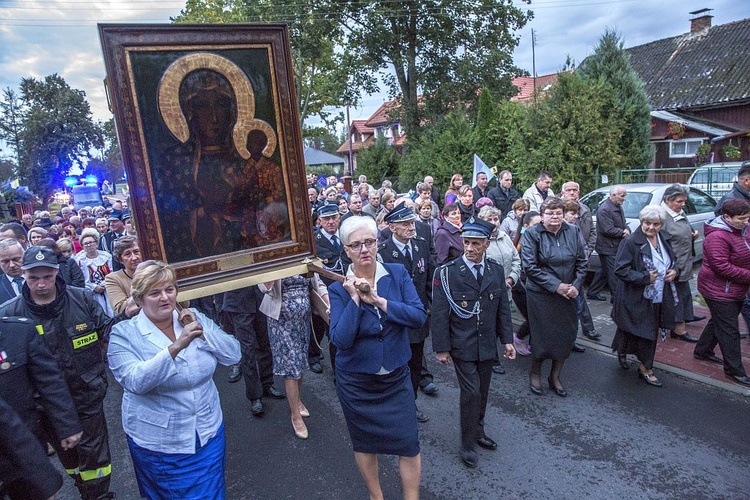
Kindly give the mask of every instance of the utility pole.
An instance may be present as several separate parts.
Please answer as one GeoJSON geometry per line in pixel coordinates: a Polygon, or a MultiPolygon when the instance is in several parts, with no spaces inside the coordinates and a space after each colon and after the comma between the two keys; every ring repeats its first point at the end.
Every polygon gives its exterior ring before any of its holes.
{"type": "Polygon", "coordinates": [[[534,29],[531,30],[532,46],[532,70],[533,92],[533,100],[536,105],[536,78],[537,76],[535,68],[535,48],[536,42],[535,33],[534,29]]]}
{"type": "Polygon", "coordinates": [[[353,165],[352,135],[351,127],[350,114],[350,106],[347,101],[346,110],[347,127],[348,147],[348,156],[349,176],[353,178],[353,174],[354,170],[353,165]]]}

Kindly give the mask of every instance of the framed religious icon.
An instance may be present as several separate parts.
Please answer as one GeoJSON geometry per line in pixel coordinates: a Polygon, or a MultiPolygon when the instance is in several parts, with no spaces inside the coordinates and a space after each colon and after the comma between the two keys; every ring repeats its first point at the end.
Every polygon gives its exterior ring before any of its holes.
{"type": "Polygon", "coordinates": [[[175,266],[181,287],[206,287],[255,274],[288,268],[313,255],[312,226],[306,195],[306,178],[287,29],[285,25],[222,24],[212,25],[98,25],[107,73],[107,92],[114,113],[139,241],[144,257],[166,261],[175,266]]]}

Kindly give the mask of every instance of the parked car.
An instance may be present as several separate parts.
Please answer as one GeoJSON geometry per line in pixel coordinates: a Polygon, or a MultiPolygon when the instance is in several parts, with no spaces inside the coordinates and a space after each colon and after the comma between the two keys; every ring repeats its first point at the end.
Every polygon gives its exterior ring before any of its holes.
{"type": "MultiPolygon", "coordinates": [[[[641,209],[648,205],[659,205],[662,201],[665,189],[672,184],[664,183],[642,183],[638,184],[623,184],[628,194],[623,207],[627,224],[632,232],[639,226],[638,215],[641,209]]],[[[704,232],[704,223],[714,217],[713,213],[717,203],[714,198],[699,189],[688,185],[690,193],[684,209],[692,228],[700,233],[694,241],[694,261],[702,260],[704,232]]],[[[582,197],[580,201],[591,210],[594,221],[596,220],[596,211],[601,203],[609,197],[610,187],[602,187],[591,192],[582,197]]],[[[600,266],[598,255],[594,251],[589,262],[589,271],[596,271],[600,266]]]]}
{"type": "Polygon", "coordinates": [[[688,181],[688,185],[699,189],[709,194],[718,200],[725,194],[732,189],[734,182],[736,182],[739,169],[743,162],[725,162],[721,163],[713,163],[705,164],[697,168],[690,177],[688,181]]]}

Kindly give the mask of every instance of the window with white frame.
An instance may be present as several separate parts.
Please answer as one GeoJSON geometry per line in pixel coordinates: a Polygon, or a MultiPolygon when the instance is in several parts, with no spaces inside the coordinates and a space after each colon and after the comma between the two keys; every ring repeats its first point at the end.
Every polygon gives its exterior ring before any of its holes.
{"type": "Polygon", "coordinates": [[[670,158],[683,158],[695,156],[699,147],[704,141],[703,139],[684,139],[682,140],[678,140],[670,141],[670,158]]]}

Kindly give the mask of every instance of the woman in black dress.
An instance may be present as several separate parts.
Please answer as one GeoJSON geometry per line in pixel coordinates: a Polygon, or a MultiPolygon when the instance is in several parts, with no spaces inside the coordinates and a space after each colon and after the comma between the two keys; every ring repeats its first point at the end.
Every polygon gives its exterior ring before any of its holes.
{"type": "Polygon", "coordinates": [[[527,277],[526,286],[531,341],[532,363],[530,378],[530,389],[533,394],[542,395],[541,372],[542,362],[546,359],[552,359],[552,367],[548,382],[550,387],[558,396],[566,397],[567,393],[560,381],[560,374],[565,360],[569,356],[577,335],[577,316],[576,299],[582,287],[587,267],[586,251],[577,227],[563,221],[563,201],[556,197],[549,197],[540,207],[542,222],[528,230],[523,234],[521,252],[522,266],[527,277]]]}

